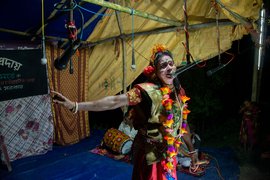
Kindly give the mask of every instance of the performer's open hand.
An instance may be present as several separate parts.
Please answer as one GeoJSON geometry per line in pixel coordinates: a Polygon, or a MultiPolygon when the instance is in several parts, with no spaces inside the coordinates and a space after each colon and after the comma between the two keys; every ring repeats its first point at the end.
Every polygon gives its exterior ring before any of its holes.
{"type": "Polygon", "coordinates": [[[54,103],[57,103],[62,105],[70,110],[74,108],[75,104],[75,102],[73,102],[66,97],[61,94],[61,93],[55,91],[51,91],[52,98],[54,103]]]}

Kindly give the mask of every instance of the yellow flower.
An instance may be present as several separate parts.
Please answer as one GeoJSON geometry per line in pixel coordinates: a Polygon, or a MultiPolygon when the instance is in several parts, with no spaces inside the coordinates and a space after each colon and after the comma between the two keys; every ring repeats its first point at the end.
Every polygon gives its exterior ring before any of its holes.
{"type": "Polygon", "coordinates": [[[166,120],[163,124],[163,126],[171,128],[172,124],[175,122],[171,119],[172,120],[166,120]]]}
{"type": "Polygon", "coordinates": [[[186,129],[185,128],[181,128],[181,134],[183,134],[188,133],[186,129]]]}
{"type": "Polygon", "coordinates": [[[160,89],[163,95],[165,95],[171,93],[171,91],[169,87],[161,87],[160,89]]]}
{"type": "Polygon", "coordinates": [[[167,50],[166,46],[162,44],[155,44],[153,48],[152,49],[151,61],[153,64],[153,60],[154,61],[156,57],[156,53],[159,52],[163,52],[167,50]]]}
{"type": "Polygon", "coordinates": [[[186,120],[188,115],[191,111],[185,108],[183,111],[183,119],[186,120]]]}
{"type": "Polygon", "coordinates": [[[186,96],[181,96],[181,99],[183,103],[187,103],[185,102],[191,99],[190,98],[186,96]]]}
{"type": "Polygon", "coordinates": [[[167,155],[172,158],[173,157],[177,155],[177,153],[175,152],[167,152],[167,155]]]}
{"type": "Polygon", "coordinates": [[[168,135],[166,139],[167,141],[168,146],[169,145],[173,145],[174,141],[175,138],[173,137],[168,137],[168,135]]]}
{"type": "Polygon", "coordinates": [[[171,169],[171,171],[174,167],[172,162],[167,162],[167,164],[166,164],[168,169],[171,169]]]}
{"type": "Polygon", "coordinates": [[[182,144],[184,143],[180,140],[182,139],[176,139],[175,144],[175,145],[177,148],[180,147],[181,143],[182,144]]]}
{"type": "Polygon", "coordinates": [[[172,99],[164,99],[163,101],[162,99],[162,104],[166,110],[171,110],[172,108],[172,101],[173,103],[172,99]]]}
{"type": "Polygon", "coordinates": [[[185,108],[183,111],[183,114],[189,114],[191,111],[185,108]]]}

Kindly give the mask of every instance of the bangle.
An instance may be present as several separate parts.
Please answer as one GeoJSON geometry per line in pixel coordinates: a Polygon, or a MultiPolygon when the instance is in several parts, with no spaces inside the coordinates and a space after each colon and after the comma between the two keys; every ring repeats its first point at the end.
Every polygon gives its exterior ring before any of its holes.
{"type": "Polygon", "coordinates": [[[79,103],[75,102],[75,107],[72,108],[72,113],[76,114],[78,111],[78,104],[79,103]]]}
{"type": "Polygon", "coordinates": [[[193,151],[192,151],[188,153],[189,155],[197,153],[197,151],[195,150],[193,151]]]}

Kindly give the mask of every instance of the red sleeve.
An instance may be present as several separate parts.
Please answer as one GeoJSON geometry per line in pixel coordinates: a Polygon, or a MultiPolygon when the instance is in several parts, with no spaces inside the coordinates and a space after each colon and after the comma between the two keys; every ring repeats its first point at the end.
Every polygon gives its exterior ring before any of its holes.
{"type": "Polygon", "coordinates": [[[142,98],[141,97],[141,93],[139,89],[140,88],[135,88],[137,87],[133,88],[127,92],[128,99],[129,103],[129,105],[135,105],[141,102],[142,98]]]}

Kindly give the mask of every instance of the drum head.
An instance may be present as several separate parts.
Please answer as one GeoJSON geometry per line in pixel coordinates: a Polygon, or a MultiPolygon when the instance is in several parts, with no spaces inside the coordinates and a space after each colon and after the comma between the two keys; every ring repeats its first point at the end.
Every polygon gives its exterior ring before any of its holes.
{"type": "Polygon", "coordinates": [[[131,151],[132,145],[132,140],[127,140],[123,145],[121,149],[121,153],[123,154],[127,154],[131,151]]]}
{"type": "Polygon", "coordinates": [[[119,129],[110,128],[105,134],[103,138],[103,141],[106,146],[109,150],[111,150],[116,153],[121,154],[126,154],[130,152],[132,144],[132,141],[129,136],[124,133],[123,132],[118,130],[119,129]]]}

